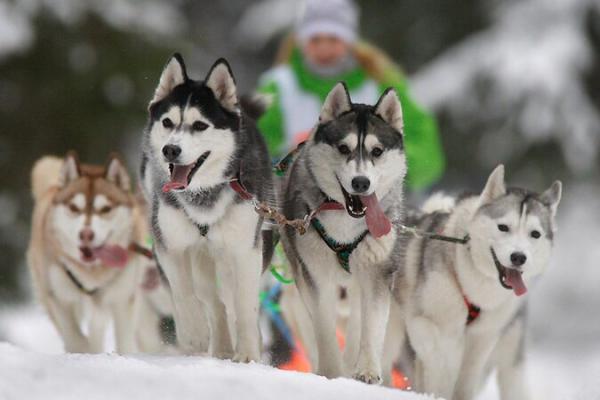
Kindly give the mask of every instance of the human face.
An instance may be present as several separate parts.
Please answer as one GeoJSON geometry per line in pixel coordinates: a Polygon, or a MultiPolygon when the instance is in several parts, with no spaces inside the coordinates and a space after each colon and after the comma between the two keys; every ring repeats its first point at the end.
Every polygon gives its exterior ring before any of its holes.
{"type": "Polygon", "coordinates": [[[350,47],[348,43],[334,35],[328,34],[317,34],[308,39],[304,44],[302,49],[305,56],[311,64],[321,67],[329,67],[334,66],[348,54],[350,47]]]}

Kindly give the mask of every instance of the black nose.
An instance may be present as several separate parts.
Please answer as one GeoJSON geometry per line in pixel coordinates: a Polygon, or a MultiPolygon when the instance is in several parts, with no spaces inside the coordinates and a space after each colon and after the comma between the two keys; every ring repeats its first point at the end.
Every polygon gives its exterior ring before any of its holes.
{"type": "Polygon", "coordinates": [[[510,259],[513,264],[513,265],[518,266],[524,265],[527,259],[526,255],[520,252],[515,252],[510,255],[510,259]]]}
{"type": "Polygon", "coordinates": [[[368,178],[363,176],[359,176],[352,179],[352,182],[351,182],[353,190],[358,193],[363,193],[367,191],[369,189],[370,185],[370,181],[368,178]]]}
{"type": "Polygon", "coordinates": [[[179,156],[181,152],[181,148],[179,146],[173,145],[165,145],[162,150],[163,154],[167,160],[169,162],[173,161],[179,156]]]}

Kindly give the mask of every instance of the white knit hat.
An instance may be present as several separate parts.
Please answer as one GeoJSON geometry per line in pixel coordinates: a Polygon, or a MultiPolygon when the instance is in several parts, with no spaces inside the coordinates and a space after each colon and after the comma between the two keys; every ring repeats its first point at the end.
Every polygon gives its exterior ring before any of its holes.
{"type": "Polygon", "coordinates": [[[301,13],[296,28],[296,36],[302,43],[317,34],[331,34],[349,43],[353,42],[357,39],[359,14],[358,9],[352,0],[304,0],[304,8],[301,13]]]}

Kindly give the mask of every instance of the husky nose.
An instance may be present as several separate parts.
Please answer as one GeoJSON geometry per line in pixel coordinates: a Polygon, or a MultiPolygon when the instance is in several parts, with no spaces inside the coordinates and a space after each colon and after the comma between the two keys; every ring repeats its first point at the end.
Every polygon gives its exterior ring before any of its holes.
{"type": "Polygon", "coordinates": [[[162,152],[165,157],[167,161],[171,162],[175,160],[181,153],[181,149],[179,146],[173,145],[165,145],[162,150],[162,152]]]}
{"type": "Polygon", "coordinates": [[[92,229],[88,227],[85,227],[80,231],[79,236],[80,240],[84,243],[89,243],[93,241],[94,237],[94,233],[92,229]]]}
{"type": "Polygon", "coordinates": [[[514,266],[521,266],[525,263],[527,259],[526,255],[520,252],[515,252],[510,255],[510,259],[514,266]]]}
{"type": "Polygon", "coordinates": [[[353,190],[357,193],[363,193],[367,191],[369,189],[370,185],[370,180],[366,177],[362,176],[358,176],[358,177],[353,178],[351,183],[352,185],[353,190]]]}

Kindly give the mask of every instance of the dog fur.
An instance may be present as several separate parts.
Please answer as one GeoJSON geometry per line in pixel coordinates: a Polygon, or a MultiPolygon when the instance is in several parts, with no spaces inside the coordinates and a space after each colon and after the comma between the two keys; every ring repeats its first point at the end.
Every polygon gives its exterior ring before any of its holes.
{"type": "Polygon", "coordinates": [[[228,184],[235,177],[260,201],[274,203],[270,158],[265,143],[254,122],[239,105],[236,85],[229,65],[222,59],[215,63],[203,82],[189,79],[182,57],[174,54],[165,67],[149,107],[149,122],[144,136],[141,174],[146,196],[151,207],[151,222],[157,258],[169,281],[173,298],[178,343],[187,355],[208,352],[213,356],[243,362],[260,360],[258,320],[259,279],[263,262],[269,263],[268,256],[263,257],[263,250],[268,252],[269,244],[261,232],[263,220],[256,213],[251,203],[243,200],[228,184]]]}
{"type": "Polygon", "coordinates": [[[405,331],[415,356],[412,378],[414,390],[450,399],[461,400],[473,399],[489,371],[496,366],[502,399],[523,400],[528,398],[524,370],[526,303],[521,284],[530,284],[545,270],[549,262],[555,229],[555,217],[561,194],[561,183],[557,181],[547,190],[540,194],[517,188],[506,188],[504,180],[504,166],[499,166],[493,171],[480,195],[462,196],[454,202],[439,196],[428,202],[426,213],[410,222],[427,231],[433,231],[460,238],[468,234],[470,239],[466,245],[437,241],[410,235],[403,235],[404,248],[394,280],[394,295],[385,353],[398,355],[404,348],[405,331]],[[467,325],[468,309],[466,301],[480,308],[479,316],[467,325]],[[521,276],[512,282],[509,276],[521,276]]]}
{"type": "Polygon", "coordinates": [[[96,353],[104,351],[105,328],[111,318],[114,323],[117,352],[130,353],[160,349],[161,345],[157,315],[149,311],[141,289],[142,267],[141,257],[130,254],[123,268],[107,267],[101,259],[87,260],[80,249],[108,244],[127,248],[131,242],[143,240],[147,227],[130,191],[129,175],[119,157],[111,155],[105,167],[80,164],[75,153],[70,153],[64,160],[48,156],[39,160],[32,170],[32,191],[35,203],[32,222],[32,231],[27,256],[36,296],[45,307],[52,321],[62,338],[67,352],[96,353]],[[93,239],[84,241],[83,232],[92,232],[93,239]],[[142,334],[137,327],[141,321],[146,328],[142,334]],[[88,318],[87,336],[82,322],[88,318]],[[143,344],[140,337],[145,336],[143,344]]]}
{"type": "MultiPolygon", "coordinates": [[[[391,255],[397,248],[397,232],[394,224],[388,233],[377,238],[370,234],[366,235],[349,257],[350,274],[342,269],[335,254],[311,227],[305,235],[299,235],[292,229],[282,229],[282,242],[290,263],[298,289],[311,320],[314,334],[315,351],[313,357],[313,368],[320,374],[330,378],[349,375],[368,383],[380,383],[382,374],[381,361],[390,296],[391,274],[395,268],[391,255]],[[347,286],[351,312],[343,367],[342,359],[336,338],[337,303],[340,286],[347,286]]],[[[286,177],[283,190],[284,211],[288,219],[305,217],[308,210],[314,210],[328,198],[350,207],[346,201],[357,196],[353,187],[355,178],[367,179],[371,186],[364,194],[376,194],[387,217],[394,222],[401,217],[403,181],[406,171],[402,137],[402,113],[399,99],[393,90],[386,91],[375,106],[352,104],[345,86],[339,83],[329,94],[323,106],[318,124],[293,163],[286,177]]],[[[350,243],[367,231],[366,217],[356,218],[340,210],[320,212],[318,217],[328,234],[339,243],[350,243]]]]}

